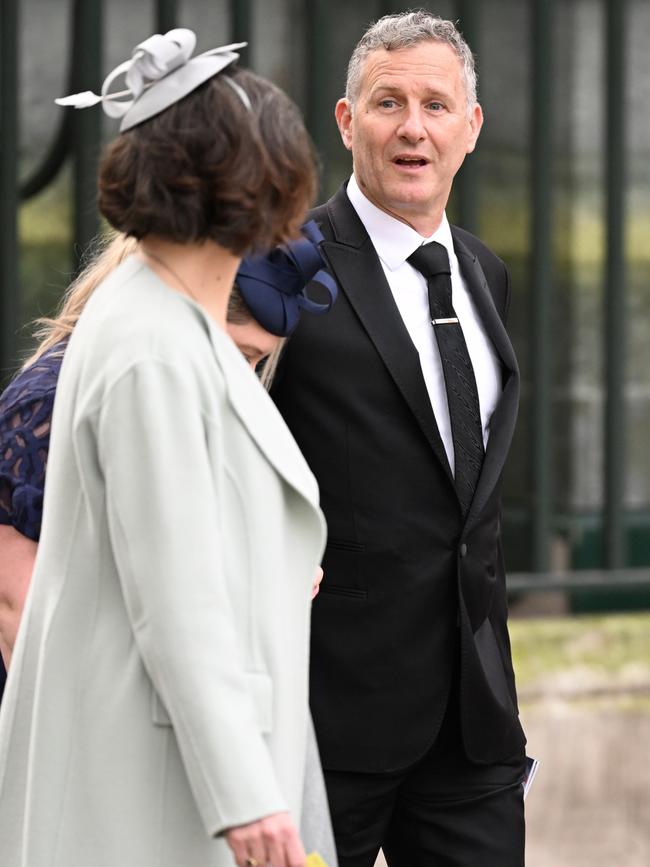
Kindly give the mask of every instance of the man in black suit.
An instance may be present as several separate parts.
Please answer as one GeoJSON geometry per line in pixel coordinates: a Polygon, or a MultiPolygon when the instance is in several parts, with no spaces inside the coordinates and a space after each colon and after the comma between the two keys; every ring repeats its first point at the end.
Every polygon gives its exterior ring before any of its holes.
{"type": "Polygon", "coordinates": [[[523,778],[525,737],[519,723],[507,625],[505,577],[501,548],[501,478],[515,423],[519,390],[519,370],[504,326],[511,294],[506,266],[474,236],[447,223],[445,208],[456,172],[475,145],[482,124],[472,53],[452,23],[422,11],[384,17],[366,32],[350,60],[346,95],[335,108],[343,143],[352,151],[354,172],[346,186],[313,213],[326,238],[323,248],[342,291],[329,317],[303,320],[287,346],[273,395],[318,480],[329,529],[324,581],[313,611],[311,704],[325,771],[341,867],[371,867],[381,846],[391,867],[519,867],[524,863],[523,778]]]}

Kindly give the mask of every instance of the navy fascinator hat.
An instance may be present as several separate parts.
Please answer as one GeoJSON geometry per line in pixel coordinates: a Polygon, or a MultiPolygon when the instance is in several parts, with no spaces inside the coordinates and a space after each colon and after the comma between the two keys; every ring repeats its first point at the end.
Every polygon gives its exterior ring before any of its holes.
{"type": "Polygon", "coordinates": [[[245,257],[241,262],[235,281],[246,304],[255,319],[264,329],[277,336],[286,337],[294,330],[298,323],[301,311],[319,314],[325,313],[330,309],[338,294],[335,281],[325,269],[326,264],[318,248],[323,236],[313,219],[301,227],[303,237],[277,247],[265,255],[245,257]],[[327,290],[329,297],[328,303],[317,303],[308,298],[305,292],[306,286],[314,280],[327,290]]]}

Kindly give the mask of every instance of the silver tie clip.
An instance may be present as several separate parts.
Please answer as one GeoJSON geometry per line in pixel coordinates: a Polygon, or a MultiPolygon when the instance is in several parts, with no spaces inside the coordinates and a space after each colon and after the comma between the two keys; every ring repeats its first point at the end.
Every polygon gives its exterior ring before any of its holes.
{"type": "Polygon", "coordinates": [[[432,319],[431,324],[435,326],[437,325],[452,324],[458,324],[459,322],[458,318],[452,317],[453,318],[432,319]]]}

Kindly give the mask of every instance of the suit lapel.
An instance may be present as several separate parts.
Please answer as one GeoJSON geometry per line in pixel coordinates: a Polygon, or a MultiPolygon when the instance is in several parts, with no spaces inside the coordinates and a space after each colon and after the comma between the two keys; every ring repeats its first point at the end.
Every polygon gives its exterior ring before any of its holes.
{"type": "Polygon", "coordinates": [[[515,354],[504,325],[494,303],[484,272],[478,259],[469,249],[455,234],[452,228],[452,234],[454,238],[454,246],[463,276],[487,333],[497,352],[507,373],[518,370],[515,354]]]}
{"type": "Polygon", "coordinates": [[[401,317],[374,247],[362,223],[343,189],[330,201],[327,208],[336,240],[324,242],[322,248],[342,289],[356,313],[428,441],[443,466],[452,486],[454,482],[421,370],[420,359],[401,317]]]}
{"type": "MultiPolygon", "coordinates": [[[[443,467],[455,493],[454,482],[421,370],[420,360],[399,312],[375,250],[361,221],[349,201],[345,189],[341,188],[326,206],[335,239],[323,243],[322,248],[340,285],[443,467]]],[[[519,373],[514,351],[494,301],[479,260],[452,230],[459,265],[488,337],[492,342],[503,366],[503,390],[490,422],[490,433],[483,467],[466,521],[466,528],[474,523],[490,496],[502,472],[514,431],[519,399],[519,373]]]]}
{"type": "Polygon", "coordinates": [[[504,325],[494,303],[485,275],[478,259],[455,234],[454,243],[462,273],[486,331],[501,361],[504,372],[502,393],[490,420],[490,432],[483,466],[465,526],[469,527],[474,523],[490,496],[502,472],[514,432],[519,400],[519,373],[515,354],[504,325]]]}

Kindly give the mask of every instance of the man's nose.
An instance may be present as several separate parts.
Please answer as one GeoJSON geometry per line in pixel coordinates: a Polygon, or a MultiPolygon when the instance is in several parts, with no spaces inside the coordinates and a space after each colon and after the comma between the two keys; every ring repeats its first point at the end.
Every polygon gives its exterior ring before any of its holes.
{"type": "Polygon", "coordinates": [[[406,113],[403,117],[397,131],[398,136],[411,143],[415,143],[422,140],[426,134],[422,116],[422,110],[420,106],[410,106],[406,109],[406,113]]]}

